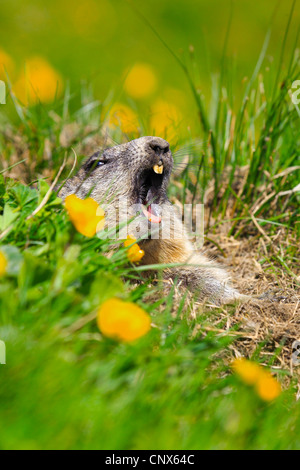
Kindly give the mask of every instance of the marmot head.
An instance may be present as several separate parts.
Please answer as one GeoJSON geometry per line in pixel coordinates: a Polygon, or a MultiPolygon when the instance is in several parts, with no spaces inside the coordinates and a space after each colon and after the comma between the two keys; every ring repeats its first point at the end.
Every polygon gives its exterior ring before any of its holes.
{"type": "Polygon", "coordinates": [[[161,138],[146,136],[102,151],[98,151],[86,160],[76,176],[66,182],[59,195],[63,198],[72,193],[83,199],[89,195],[100,204],[116,208],[120,198],[126,199],[128,206],[140,207],[145,216],[152,222],[158,221],[159,216],[156,208],[168,202],[166,191],[173,165],[173,159],[168,142],[161,138]]]}

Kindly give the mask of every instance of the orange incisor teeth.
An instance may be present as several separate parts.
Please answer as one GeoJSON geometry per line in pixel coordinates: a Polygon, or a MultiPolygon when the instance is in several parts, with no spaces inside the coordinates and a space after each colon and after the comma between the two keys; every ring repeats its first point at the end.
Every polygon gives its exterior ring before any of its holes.
{"type": "Polygon", "coordinates": [[[164,169],[163,165],[159,166],[160,165],[155,164],[153,167],[154,172],[158,174],[162,174],[163,173],[163,169],[164,169]]]}

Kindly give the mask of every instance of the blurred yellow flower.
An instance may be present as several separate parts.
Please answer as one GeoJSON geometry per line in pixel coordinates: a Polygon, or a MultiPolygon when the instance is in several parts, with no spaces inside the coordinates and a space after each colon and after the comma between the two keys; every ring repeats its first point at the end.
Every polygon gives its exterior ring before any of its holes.
{"type": "Polygon", "coordinates": [[[259,396],[265,401],[271,401],[278,397],[281,393],[281,386],[278,381],[274,379],[274,378],[270,373],[262,371],[263,372],[261,376],[256,384],[256,390],[259,396]]]}
{"type": "Polygon", "coordinates": [[[131,108],[124,104],[116,103],[112,107],[109,114],[109,123],[110,127],[115,128],[120,128],[124,134],[139,134],[139,122],[136,114],[131,108]]]}
{"type": "Polygon", "coordinates": [[[151,66],[147,64],[141,63],[137,63],[132,68],[127,76],[125,81],[124,88],[127,94],[135,99],[139,99],[144,98],[152,94],[156,89],[157,85],[157,81],[156,76],[151,66]]]}
{"type": "Polygon", "coordinates": [[[151,109],[150,130],[153,135],[157,135],[164,138],[169,141],[175,140],[178,133],[178,129],[182,120],[182,115],[178,108],[174,105],[166,101],[162,100],[156,100],[151,109]]]}
{"type": "Polygon", "coordinates": [[[148,314],[138,306],[131,302],[126,302],[117,298],[113,298],[103,303],[103,304],[99,309],[97,317],[97,323],[100,330],[107,337],[126,342],[131,342],[143,336],[151,330],[151,320],[148,314]]]}
{"type": "Polygon", "coordinates": [[[134,237],[128,236],[126,241],[125,239],[124,244],[125,248],[129,247],[127,251],[127,255],[130,262],[134,263],[135,262],[139,262],[143,257],[145,253],[139,246],[136,242],[136,240],[134,237]]]}
{"type": "Polygon", "coordinates": [[[243,358],[241,358],[234,361],[232,365],[233,369],[247,385],[253,385],[257,393],[263,401],[272,401],[280,395],[281,391],[281,387],[278,381],[272,376],[270,372],[265,370],[257,364],[243,358]]]}
{"type": "Polygon", "coordinates": [[[4,252],[0,251],[0,276],[3,276],[5,274],[7,267],[8,262],[7,261],[6,256],[2,253],[4,252]]]}
{"type": "Polygon", "coordinates": [[[18,98],[23,104],[28,105],[40,101],[44,103],[52,102],[56,95],[60,96],[62,89],[62,79],[59,73],[44,59],[40,57],[32,57],[26,61],[25,71],[20,76],[14,85],[13,90],[18,98]]]}
{"type": "Polygon", "coordinates": [[[90,197],[84,200],[78,198],[75,194],[71,194],[65,198],[65,205],[70,219],[73,224],[78,232],[79,232],[87,237],[93,237],[96,233],[102,229],[105,223],[105,214],[96,201],[91,198],[90,197]]]}
{"type": "Polygon", "coordinates": [[[257,381],[260,376],[261,372],[261,369],[259,365],[253,362],[247,360],[243,358],[240,358],[235,360],[232,365],[233,370],[237,373],[244,382],[249,385],[254,385],[257,381]]]}
{"type": "Polygon", "coordinates": [[[0,47],[0,79],[5,80],[6,80],[6,71],[9,77],[10,79],[14,71],[14,62],[12,58],[2,49],[0,47]]]}

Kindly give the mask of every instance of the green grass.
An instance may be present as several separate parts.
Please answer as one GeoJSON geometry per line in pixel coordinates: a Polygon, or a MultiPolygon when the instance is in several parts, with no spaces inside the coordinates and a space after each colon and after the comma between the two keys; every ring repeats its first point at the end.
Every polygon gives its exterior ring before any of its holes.
{"type": "MultiPolygon", "coordinates": [[[[172,292],[162,299],[160,286],[130,281],[140,279],[140,271],[128,264],[122,247],[109,260],[106,256],[111,242],[97,239],[87,239],[75,232],[60,201],[54,192],[43,208],[33,217],[29,217],[48,192],[47,170],[56,175],[65,156],[69,157],[65,177],[73,164],[71,147],[82,149],[82,140],[100,133],[102,110],[87,87],[82,87],[80,105],[67,89],[64,99],[49,106],[41,105],[28,109],[14,102],[18,118],[10,121],[2,114],[0,141],[3,169],[0,175],[0,247],[10,260],[7,273],[0,281],[0,337],[7,345],[7,365],[0,366],[1,381],[0,402],[1,448],[128,449],[300,449],[300,410],[295,398],[296,381],[292,378],[289,386],[274,403],[265,403],[233,374],[224,357],[232,357],[231,346],[237,338],[208,330],[210,315],[216,318],[221,310],[199,312],[197,319],[192,318],[182,302],[175,306],[172,292]],[[101,336],[93,319],[77,329],[76,322],[96,311],[101,302],[113,296],[136,302],[150,314],[156,326],[148,335],[133,344],[119,344],[101,336]],[[26,160],[26,178],[31,184],[21,184],[7,177],[7,166],[16,165],[17,161],[26,160]],[[64,148],[59,137],[67,125],[77,122],[78,131],[64,148]]],[[[281,197],[280,192],[291,191],[299,182],[299,170],[293,170],[282,177],[275,176],[299,164],[300,121],[287,93],[299,73],[299,65],[293,49],[284,63],[285,40],[282,47],[280,66],[265,70],[264,62],[269,35],[267,35],[257,66],[245,86],[243,99],[237,103],[232,85],[232,77],[225,47],[219,82],[215,85],[211,107],[205,104],[195,88],[189,69],[185,71],[193,91],[199,113],[199,131],[189,139],[179,140],[174,147],[177,168],[184,153],[189,153],[189,164],[178,177],[181,187],[171,185],[169,194],[183,201],[192,193],[194,201],[200,201],[210,181],[214,184],[209,231],[214,233],[225,220],[231,219],[228,235],[238,237],[261,236],[253,222],[253,215],[268,237],[275,236],[279,226],[287,235],[299,240],[299,193],[281,197]],[[247,178],[238,195],[232,186],[235,171],[247,163],[250,167],[247,178]],[[200,136],[203,143],[200,149],[195,143],[200,136]],[[191,173],[197,176],[196,186],[190,177],[191,173]],[[254,211],[258,197],[263,203],[254,211]],[[222,176],[229,167],[229,179],[222,176]]],[[[271,269],[280,266],[289,277],[297,267],[297,247],[283,245],[275,256],[270,242],[267,247],[271,269]]],[[[141,135],[148,133],[147,123],[141,118],[141,135]]],[[[283,383],[289,372],[280,370],[277,375],[283,383]]],[[[112,138],[120,139],[120,132],[116,131],[112,138]]],[[[259,350],[252,357],[259,362],[259,350]]],[[[21,179],[25,174],[15,166],[21,179]]]]}

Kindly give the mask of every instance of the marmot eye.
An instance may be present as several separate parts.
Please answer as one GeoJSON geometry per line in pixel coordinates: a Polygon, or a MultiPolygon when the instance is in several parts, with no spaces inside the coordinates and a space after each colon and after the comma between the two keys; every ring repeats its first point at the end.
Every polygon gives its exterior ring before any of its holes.
{"type": "Polygon", "coordinates": [[[99,160],[96,165],[96,167],[98,167],[102,166],[108,162],[105,160],[99,160]]]}
{"type": "Polygon", "coordinates": [[[107,162],[107,160],[105,159],[95,159],[91,161],[88,161],[85,165],[85,170],[88,172],[92,172],[97,168],[106,164],[107,162]]]}

